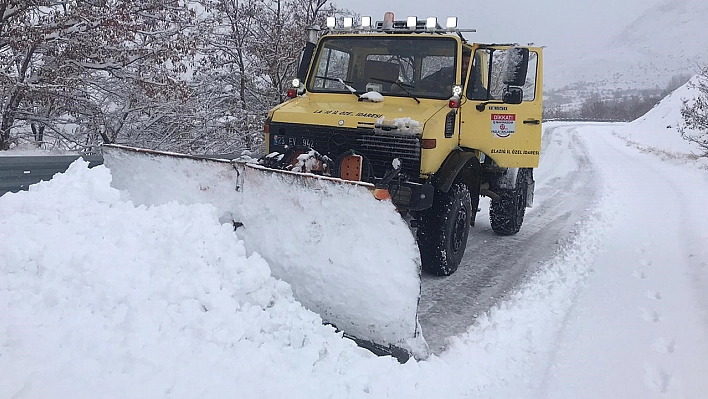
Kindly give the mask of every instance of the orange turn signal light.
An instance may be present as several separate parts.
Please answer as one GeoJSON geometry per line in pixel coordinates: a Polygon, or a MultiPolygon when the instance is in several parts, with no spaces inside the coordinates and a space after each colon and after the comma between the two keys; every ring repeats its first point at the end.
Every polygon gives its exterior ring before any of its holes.
{"type": "Polygon", "coordinates": [[[381,200],[392,200],[392,198],[388,190],[386,189],[377,188],[373,190],[373,194],[376,199],[381,200]]]}
{"type": "Polygon", "coordinates": [[[421,145],[422,149],[432,149],[436,148],[436,139],[422,139],[421,145]]]}

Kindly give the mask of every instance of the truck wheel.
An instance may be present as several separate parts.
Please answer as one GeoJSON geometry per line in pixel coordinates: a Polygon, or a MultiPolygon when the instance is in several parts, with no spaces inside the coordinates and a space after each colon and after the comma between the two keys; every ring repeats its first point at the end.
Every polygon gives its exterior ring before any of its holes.
{"type": "Polygon", "coordinates": [[[490,208],[490,220],[491,226],[494,232],[500,235],[515,235],[520,229],[523,222],[527,200],[528,186],[528,182],[527,177],[528,173],[527,169],[520,169],[517,175],[516,187],[513,189],[501,189],[496,191],[500,198],[498,201],[491,201],[490,208]]]}
{"type": "Polygon", "coordinates": [[[464,183],[455,183],[447,193],[436,191],[432,207],[422,213],[418,228],[417,235],[423,270],[432,274],[448,276],[456,271],[462,259],[466,246],[471,220],[472,211],[470,191],[464,183]]]}

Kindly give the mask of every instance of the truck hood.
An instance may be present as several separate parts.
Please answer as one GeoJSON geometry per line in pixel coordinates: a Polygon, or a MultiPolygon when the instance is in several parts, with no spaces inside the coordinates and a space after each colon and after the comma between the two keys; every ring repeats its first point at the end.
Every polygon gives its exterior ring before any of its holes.
{"type": "Polygon", "coordinates": [[[418,122],[421,128],[429,119],[443,108],[447,108],[449,103],[445,100],[421,99],[419,105],[413,98],[407,97],[386,96],[382,102],[360,101],[352,94],[331,94],[307,93],[307,95],[288,101],[273,109],[271,116],[272,122],[310,124],[349,128],[366,127],[372,127],[376,122],[388,124],[397,123],[394,121],[409,118],[413,122],[418,122]]]}

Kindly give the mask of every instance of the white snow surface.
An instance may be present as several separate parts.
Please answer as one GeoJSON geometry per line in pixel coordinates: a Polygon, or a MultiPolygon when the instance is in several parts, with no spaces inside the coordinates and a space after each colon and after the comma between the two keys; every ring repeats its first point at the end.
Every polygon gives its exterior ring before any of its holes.
{"type": "MultiPolygon", "coordinates": [[[[587,219],[568,235],[573,238],[520,287],[475,321],[465,334],[451,338],[449,348],[439,356],[400,364],[388,357],[376,357],[341,337],[293,298],[290,286],[272,276],[269,262],[247,248],[243,237],[221,222],[213,205],[166,203],[154,206],[136,205],[110,186],[110,170],[101,166],[89,170],[84,162],[76,161],[66,173],[31,187],[29,191],[0,196],[0,397],[6,398],[301,398],[429,398],[436,397],[505,398],[704,398],[708,390],[708,206],[708,173],[701,162],[687,157],[666,157],[663,153],[683,151],[682,139],[661,125],[554,123],[545,127],[583,141],[605,187],[587,219]],[[661,147],[652,147],[653,136],[662,136],[661,147]]],[[[583,167],[572,162],[566,145],[549,145],[536,174],[538,186],[552,186],[554,178],[583,167]],[[555,161],[546,169],[544,158],[555,161]]],[[[329,241],[332,251],[350,251],[356,243],[329,241]]]]}
{"type": "Polygon", "coordinates": [[[370,91],[365,93],[364,93],[359,97],[362,98],[367,99],[373,102],[383,102],[384,100],[384,96],[380,93],[376,91],[370,91]]]}
{"type": "Polygon", "coordinates": [[[388,120],[384,117],[377,119],[377,124],[392,127],[399,130],[399,132],[409,134],[422,134],[423,130],[423,124],[420,122],[409,117],[396,118],[388,120]]]}

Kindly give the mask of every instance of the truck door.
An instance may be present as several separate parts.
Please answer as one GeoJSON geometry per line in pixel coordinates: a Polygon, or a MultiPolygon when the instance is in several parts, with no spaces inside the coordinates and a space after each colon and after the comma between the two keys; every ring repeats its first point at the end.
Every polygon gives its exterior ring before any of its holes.
{"type": "Polygon", "coordinates": [[[529,167],[534,168],[538,166],[541,145],[542,89],[542,56],[541,49],[510,46],[479,46],[475,50],[460,109],[460,146],[480,150],[502,167],[529,167]]]}

